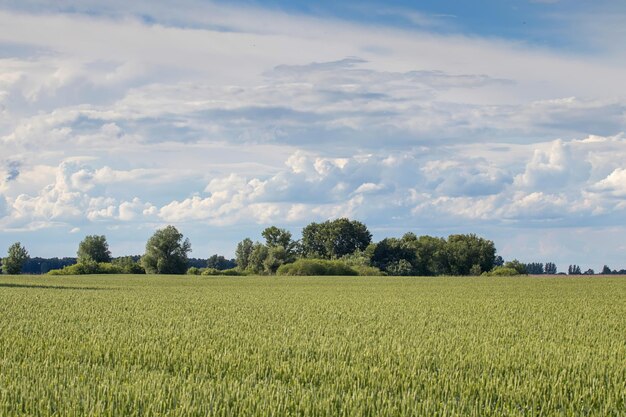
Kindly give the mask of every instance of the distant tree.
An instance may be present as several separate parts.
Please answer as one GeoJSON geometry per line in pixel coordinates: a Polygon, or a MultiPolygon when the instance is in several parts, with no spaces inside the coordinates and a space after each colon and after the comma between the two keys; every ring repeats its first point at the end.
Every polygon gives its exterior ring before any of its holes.
{"type": "Polygon", "coordinates": [[[526,274],[528,273],[526,267],[527,266],[516,259],[513,260],[507,262],[504,264],[504,268],[507,268],[514,269],[520,274],[526,274]]]}
{"type": "Polygon", "coordinates": [[[263,274],[265,271],[265,267],[264,263],[269,254],[269,249],[263,244],[256,241],[253,245],[252,250],[248,259],[248,263],[246,271],[255,274],[263,274]]]}
{"type": "Polygon", "coordinates": [[[23,247],[19,241],[10,246],[8,250],[7,257],[2,259],[2,269],[5,274],[15,275],[20,273],[24,265],[29,258],[28,252],[24,246],[23,247]]]}
{"type": "Polygon", "coordinates": [[[504,260],[501,255],[497,255],[494,260],[494,266],[503,266],[504,264],[504,260]]]}
{"type": "Polygon", "coordinates": [[[544,270],[545,274],[550,274],[552,275],[557,273],[557,269],[556,264],[555,264],[551,262],[547,262],[544,267],[544,270]]]}
{"type": "Polygon", "coordinates": [[[145,274],[145,270],[140,263],[136,261],[130,256],[118,257],[120,258],[113,259],[112,264],[118,267],[122,272],[120,273],[129,274],[145,274]]]}
{"type": "Polygon", "coordinates": [[[148,273],[165,274],[184,274],[187,269],[187,255],[191,250],[191,245],[188,239],[184,239],[183,235],[172,225],[156,231],[146,244],[146,251],[141,260],[142,265],[148,273]]]}
{"type": "Polygon", "coordinates": [[[473,234],[466,235],[460,234],[458,235],[450,235],[447,240],[445,247],[447,262],[450,274],[455,275],[469,275],[471,268],[476,264],[480,266],[482,271],[487,271],[491,270],[494,264],[496,248],[493,242],[479,237],[473,234]]]}
{"type": "Polygon", "coordinates": [[[576,265],[570,265],[568,268],[568,274],[571,275],[581,275],[581,271],[580,266],[576,265]]]}
{"type": "Polygon", "coordinates": [[[267,249],[267,254],[263,262],[263,271],[268,274],[275,274],[278,269],[281,265],[293,262],[295,259],[292,255],[288,253],[282,245],[275,245],[277,246],[272,246],[267,249]]]}
{"type": "Polygon", "coordinates": [[[612,274],[612,272],[610,268],[606,265],[604,265],[601,274],[603,275],[607,275],[612,274]]]}
{"type": "Polygon", "coordinates": [[[450,274],[450,269],[448,261],[448,254],[446,250],[447,241],[443,238],[428,236],[421,236],[415,240],[405,239],[407,235],[402,238],[414,248],[416,256],[415,271],[416,275],[425,276],[430,276],[450,274]]]}
{"type": "Polygon", "coordinates": [[[583,274],[584,275],[594,275],[595,273],[595,271],[594,270],[590,268],[591,269],[586,270],[583,274]]]}
{"type": "Polygon", "coordinates": [[[525,264],[526,273],[534,275],[537,275],[544,274],[544,264],[542,263],[529,263],[525,264]]]}
{"type": "Polygon", "coordinates": [[[272,226],[267,228],[262,231],[262,235],[266,241],[266,246],[269,248],[281,246],[285,251],[285,252],[290,254],[295,252],[297,242],[293,241],[291,232],[290,232],[285,229],[279,228],[275,226],[272,226]]]}
{"type": "Polygon", "coordinates": [[[470,275],[475,276],[479,276],[483,272],[480,266],[481,265],[476,264],[472,266],[472,267],[470,270],[470,275]]]}
{"type": "Polygon", "coordinates": [[[237,266],[235,259],[227,259],[223,256],[215,254],[208,258],[206,265],[207,268],[211,268],[221,270],[231,269],[237,266]]]}
{"type": "Polygon", "coordinates": [[[372,265],[391,275],[414,275],[414,264],[416,264],[416,255],[415,248],[404,239],[392,238],[386,238],[376,244],[373,250],[371,261],[372,265]]]}
{"type": "Polygon", "coordinates": [[[400,260],[393,261],[387,264],[387,271],[390,275],[399,276],[408,276],[413,275],[413,267],[410,262],[404,259],[398,259],[400,260]]]}
{"type": "Polygon", "coordinates": [[[249,260],[250,256],[252,252],[254,243],[250,238],[245,238],[244,240],[238,243],[235,254],[236,254],[236,259],[237,267],[242,271],[248,270],[249,260]]]}
{"type": "Polygon", "coordinates": [[[105,235],[89,235],[84,238],[82,242],[80,242],[77,253],[78,259],[78,263],[84,263],[90,260],[98,263],[111,261],[111,254],[105,235]]]}
{"type": "Polygon", "coordinates": [[[336,259],[359,250],[364,250],[371,242],[371,234],[363,223],[345,218],[338,219],[321,223],[311,223],[303,229],[301,244],[303,254],[308,257],[315,257],[325,259],[336,259]]]}

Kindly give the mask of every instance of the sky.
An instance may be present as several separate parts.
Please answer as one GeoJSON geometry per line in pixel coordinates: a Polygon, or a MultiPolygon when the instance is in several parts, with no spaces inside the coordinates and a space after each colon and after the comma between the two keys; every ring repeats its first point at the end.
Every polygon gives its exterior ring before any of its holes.
{"type": "Polygon", "coordinates": [[[79,242],[89,234],[106,234],[113,256],[143,253],[146,240],[158,229],[172,223],[192,241],[192,257],[233,256],[236,243],[246,237],[261,241],[261,230],[271,224],[288,229],[298,238],[303,225],[344,216],[365,222],[376,240],[411,232],[439,236],[471,232],[494,241],[501,256],[526,262],[555,262],[562,272],[572,263],[599,271],[605,263],[614,269],[626,268],[626,49],[626,3],[614,1],[538,0],[432,1],[199,1],[0,0],[0,252],[18,240],[35,256],[74,256],[79,242]]]}

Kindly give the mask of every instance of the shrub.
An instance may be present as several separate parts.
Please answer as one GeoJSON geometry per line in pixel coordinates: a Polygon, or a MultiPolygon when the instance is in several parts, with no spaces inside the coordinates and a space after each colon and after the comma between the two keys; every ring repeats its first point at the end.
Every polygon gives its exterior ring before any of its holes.
{"type": "Polygon", "coordinates": [[[124,256],[126,257],[122,257],[114,259],[112,263],[118,267],[121,271],[121,273],[126,274],[145,274],[145,270],[138,262],[134,261],[132,257],[128,256],[124,256]]]}
{"type": "Polygon", "coordinates": [[[200,275],[202,271],[200,268],[194,267],[189,267],[186,273],[188,275],[200,275]]]}
{"type": "Polygon", "coordinates": [[[520,275],[520,273],[515,269],[502,266],[495,266],[491,271],[483,273],[482,276],[513,276],[520,275]]]}
{"type": "Polygon", "coordinates": [[[244,276],[247,274],[240,271],[236,268],[227,269],[225,270],[220,270],[213,268],[204,268],[200,271],[200,275],[207,276],[244,276]]]}
{"type": "Polygon", "coordinates": [[[306,276],[323,275],[334,275],[339,276],[344,275],[353,276],[358,275],[358,272],[354,269],[339,261],[335,261],[316,259],[299,259],[293,263],[281,265],[277,271],[278,275],[306,276]]]}
{"type": "Polygon", "coordinates": [[[83,262],[68,266],[60,269],[48,271],[48,275],[76,275],[99,274],[121,274],[125,272],[117,265],[110,263],[98,263],[90,260],[83,262]]]}

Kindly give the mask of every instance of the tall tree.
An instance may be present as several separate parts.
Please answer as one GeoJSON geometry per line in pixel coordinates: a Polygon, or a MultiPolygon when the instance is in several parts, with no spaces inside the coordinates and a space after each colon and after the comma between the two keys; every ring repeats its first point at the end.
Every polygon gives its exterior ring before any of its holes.
{"type": "Polygon", "coordinates": [[[371,242],[371,234],[365,225],[358,221],[352,221],[346,218],[338,219],[321,223],[312,223],[306,226],[302,232],[302,239],[301,244],[304,255],[310,257],[316,257],[324,259],[336,259],[359,250],[364,250],[371,242]]]}
{"type": "Polygon", "coordinates": [[[111,254],[105,235],[88,235],[80,242],[77,253],[78,259],[78,263],[83,263],[91,261],[94,262],[111,262],[111,254]]]}
{"type": "Polygon", "coordinates": [[[215,254],[208,258],[206,265],[207,268],[213,268],[219,270],[224,270],[233,268],[237,266],[236,261],[232,259],[227,259],[221,255],[215,254]]]}
{"type": "Polygon", "coordinates": [[[494,265],[496,248],[493,242],[479,237],[473,234],[449,235],[446,245],[446,252],[449,269],[449,273],[453,275],[468,275],[474,265],[478,265],[482,271],[490,271],[494,265]]]}
{"type": "Polygon", "coordinates": [[[250,238],[245,238],[244,240],[238,243],[235,254],[236,254],[236,260],[237,266],[240,270],[245,271],[248,267],[250,260],[250,256],[252,252],[254,244],[250,238]]]}
{"type": "Polygon", "coordinates": [[[285,229],[279,228],[275,226],[272,226],[267,228],[262,231],[262,235],[266,241],[266,246],[269,248],[279,246],[281,246],[288,252],[293,250],[294,243],[292,239],[292,234],[285,229]]]}
{"type": "Polygon", "coordinates": [[[546,275],[547,274],[553,275],[557,273],[557,269],[556,264],[551,262],[547,262],[544,267],[544,271],[546,275]]]}
{"type": "Polygon", "coordinates": [[[166,274],[185,274],[188,262],[187,254],[191,251],[191,245],[188,239],[184,239],[184,237],[175,227],[171,225],[156,231],[146,244],[146,251],[141,260],[142,265],[145,269],[147,273],[166,274]]]}
{"type": "Polygon", "coordinates": [[[8,250],[7,257],[2,259],[2,269],[4,273],[13,275],[20,273],[24,265],[29,258],[28,252],[24,246],[23,247],[19,241],[10,246],[8,250]]]}

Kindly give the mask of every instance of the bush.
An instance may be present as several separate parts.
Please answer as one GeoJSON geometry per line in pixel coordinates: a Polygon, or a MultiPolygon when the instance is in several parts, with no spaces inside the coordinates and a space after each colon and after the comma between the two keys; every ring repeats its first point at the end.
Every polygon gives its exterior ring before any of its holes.
{"type": "Polygon", "coordinates": [[[316,259],[299,259],[293,263],[281,265],[277,271],[277,275],[306,276],[325,275],[348,276],[355,276],[359,273],[354,269],[339,261],[335,261],[316,259]]]}
{"type": "Polygon", "coordinates": [[[515,269],[502,266],[495,266],[491,271],[483,273],[482,276],[511,276],[522,275],[515,269]]]}
{"type": "Polygon", "coordinates": [[[117,265],[110,263],[99,263],[92,261],[87,261],[64,267],[65,268],[49,271],[47,275],[76,275],[99,274],[121,274],[125,272],[117,265]]]}
{"type": "Polygon", "coordinates": [[[228,269],[224,270],[220,270],[213,268],[204,268],[200,270],[200,275],[207,276],[245,276],[247,273],[242,272],[235,268],[228,269]]]}
{"type": "Polygon", "coordinates": [[[189,267],[186,273],[188,275],[199,275],[203,272],[200,268],[194,267],[189,267]]]}
{"type": "Polygon", "coordinates": [[[112,263],[120,269],[122,274],[145,274],[145,270],[138,262],[134,261],[132,257],[128,256],[124,256],[126,257],[122,257],[114,259],[112,263]]]}

